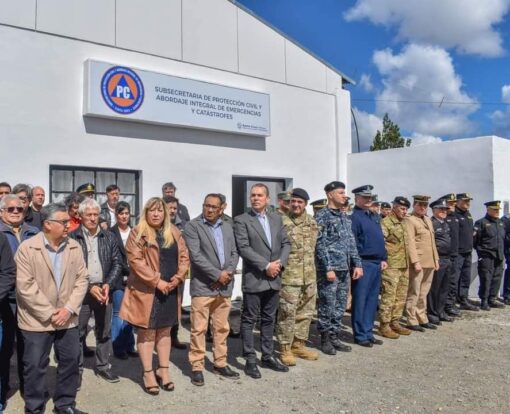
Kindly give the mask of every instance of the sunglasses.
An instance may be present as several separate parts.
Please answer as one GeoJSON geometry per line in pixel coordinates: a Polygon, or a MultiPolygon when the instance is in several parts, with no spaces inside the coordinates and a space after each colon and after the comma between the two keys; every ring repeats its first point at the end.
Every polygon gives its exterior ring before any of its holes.
{"type": "Polygon", "coordinates": [[[9,213],[14,213],[14,212],[18,213],[22,213],[24,210],[24,208],[22,207],[7,207],[2,209],[5,210],[9,213]]]}

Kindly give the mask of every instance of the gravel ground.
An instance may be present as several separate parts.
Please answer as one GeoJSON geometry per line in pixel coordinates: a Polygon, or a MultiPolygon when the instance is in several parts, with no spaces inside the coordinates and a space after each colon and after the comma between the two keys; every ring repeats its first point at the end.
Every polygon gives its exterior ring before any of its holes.
{"type": "MultiPolygon", "coordinates": [[[[206,365],[205,386],[198,388],[190,383],[186,351],[175,350],[172,354],[171,375],[176,385],[175,392],[161,392],[157,398],[145,394],[140,387],[141,369],[138,358],[125,361],[113,360],[114,371],[121,376],[121,383],[109,384],[94,376],[91,366],[93,360],[88,359],[89,369],[85,370],[82,390],[78,394],[77,407],[90,413],[261,413],[428,413],[432,412],[453,413],[510,413],[510,306],[504,309],[487,312],[464,312],[464,316],[453,323],[445,323],[436,331],[419,332],[397,340],[385,339],[384,345],[366,349],[353,344],[353,351],[332,356],[321,355],[317,362],[301,361],[287,373],[278,373],[262,369],[262,379],[254,380],[242,374],[238,381],[225,380],[213,375],[211,362],[206,365]]],[[[240,338],[229,339],[230,365],[241,372],[244,362],[240,356],[240,338]]],[[[23,405],[18,392],[10,398],[7,413],[21,413],[23,405]]],[[[187,341],[190,332],[181,328],[180,337],[187,341]]],[[[313,327],[312,343],[318,344],[319,340],[313,327]]],[[[52,384],[55,371],[52,367],[49,376],[52,384]]],[[[346,340],[351,341],[352,337],[347,330],[346,340]]],[[[93,343],[93,337],[88,337],[89,343],[93,343]]],[[[49,401],[48,410],[53,407],[49,401]]]]}

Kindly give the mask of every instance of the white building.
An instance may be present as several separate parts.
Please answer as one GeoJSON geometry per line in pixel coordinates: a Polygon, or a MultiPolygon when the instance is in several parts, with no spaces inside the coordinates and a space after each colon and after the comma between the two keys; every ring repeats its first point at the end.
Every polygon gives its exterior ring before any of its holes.
{"type": "Polygon", "coordinates": [[[242,8],[228,0],[155,0],[148,3],[136,0],[20,0],[16,1],[0,0],[0,142],[3,154],[1,181],[42,185],[49,190],[51,201],[59,200],[83,182],[96,183],[99,201],[103,201],[105,186],[117,182],[124,197],[138,212],[147,198],[161,194],[161,184],[171,180],[178,188],[177,195],[194,216],[200,213],[203,196],[209,192],[222,192],[230,199],[233,215],[245,208],[247,186],[253,181],[267,180],[274,200],[276,192],[291,186],[302,186],[315,198],[323,197],[322,186],[333,179],[346,180],[346,157],[351,150],[350,95],[342,87],[348,78],[242,8]],[[151,108],[156,108],[153,93],[146,84],[155,79],[170,89],[182,81],[186,87],[209,87],[218,94],[239,94],[247,100],[257,97],[268,100],[263,117],[269,127],[265,133],[242,134],[227,129],[236,125],[236,114],[228,126],[219,126],[214,118],[175,117],[175,107],[159,105],[160,117],[151,118],[151,108]],[[90,66],[92,73],[118,66],[134,70],[145,82],[145,97],[138,111],[123,115],[111,109],[97,79],[87,79],[86,68],[90,66]]]}

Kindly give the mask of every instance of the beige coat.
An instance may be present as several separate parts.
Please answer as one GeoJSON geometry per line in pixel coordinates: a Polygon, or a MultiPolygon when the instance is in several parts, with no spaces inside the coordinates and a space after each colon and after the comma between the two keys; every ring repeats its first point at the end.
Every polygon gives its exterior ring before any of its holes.
{"type": "Polygon", "coordinates": [[[61,275],[62,279],[60,289],[58,289],[54,278],[52,265],[44,243],[44,236],[42,232],[23,242],[19,247],[15,257],[17,268],[16,289],[18,312],[18,325],[20,329],[37,332],[50,331],[58,329],[69,329],[77,326],[80,309],[88,287],[88,274],[81,247],[75,240],[69,239],[63,253],[61,265],[61,275]],[[62,307],[73,310],[73,314],[66,324],[58,328],[52,325],[51,318],[55,310],[62,307]]]}
{"type": "MultiPolygon", "coordinates": [[[[119,315],[121,319],[126,321],[133,325],[144,328],[148,327],[154,299],[155,289],[161,277],[159,262],[159,249],[158,245],[150,245],[144,236],[137,241],[138,228],[136,226],[131,232],[126,243],[125,248],[130,268],[130,273],[119,315]]],[[[172,226],[173,236],[177,243],[178,253],[178,269],[175,277],[183,284],[189,268],[189,254],[183,237],[180,231],[174,226],[172,226]]],[[[181,300],[178,296],[178,304],[181,300]]],[[[177,293],[179,297],[179,291],[177,293]]]]}
{"type": "Polygon", "coordinates": [[[436,247],[433,226],[430,218],[426,216],[422,218],[414,215],[409,215],[405,220],[409,241],[409,259],[412,264],[419,262],[423,268],[435,268],[438,259],[438,255],[436,247]]]}

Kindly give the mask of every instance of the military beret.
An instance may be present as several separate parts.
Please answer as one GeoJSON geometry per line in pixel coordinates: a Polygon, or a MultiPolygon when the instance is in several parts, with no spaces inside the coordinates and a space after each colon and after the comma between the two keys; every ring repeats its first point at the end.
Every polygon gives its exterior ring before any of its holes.
{"type": "Polygon", "coordinates": [[[94,184],[90,183],[86,183],[81,185],[77,188],[76,192],[81,194],[86,193],[93,193],[95,192],[95,188],[94,184]]]}
{"type": "Polygon", "coordinates": [[[500,208],[501,210],[501,202],[500,200],[496,200],[494,201],[490,201],[483,204],[488,208],[495,209],[499,210],[500,208]]]}
{"type": "Polygon", "coordinates": [[[292,190],[291,197],[300,198],[306,201],[310,200],[309,199],[309,196],[307,192],[304,189],[300,188],[296,188],[292,190]]]}
{"type": "Polygon", "coordinates": [[[393,200],[393,204],[396,205],[401,205],[407,207],[405,208],[409,208],[411,205],[410,201],[406,198],[402,196],[398,196],[393,200]]]}
{"type": "Polygon", "coordinates": [[[282,200],[289,201],[290,199],[290,194],[292,194],[288,191],[284,191],[286,192],[280,192],[277,194],[277,198],[280,200],[282,200]]]}
{"type": "Polygon", "coordinates": [[[442,198],[438,198],[440,199],[433,201],[430,205],[431,208],[434,209],[449,209],[449,207],[446,199],[442,198]]]}
{"type": "Polygon", "coordinates": [[[381,208],[391,208],[391,205],[387,202],[381,202],[381,208]]]}
{"type": "Polygon", "coordinates": [[[456,196],[457,200],[473,200],[473,199],[469,193],[457,193],[456,196]]]}
{"type": "Polygon", "coordinates": [[[413,195],[414,202],[424,202],[428,203],[430,199],[430,196],[426,195],[413,195]]]}
{"type": "Polygon", "coordinates": [[[457,201],[457,197],[456,194],[452,193],[450,193],[440,197],[446,200],[448,202],[455,202],[457,201]]]}
{"type": "Polygon", "coordinates": [[[324,190],[327,193],[340,188],[341,189],[345,189],[345,185],[343,182],[337,181],[333,181],[325,185],[324,190]]]}
{"type": "Polygon", "coordinates": [[[316,200],[310,203],[312,206],[314,211],[317,211],[322,209],[326,207],[328,202],[327,199],[318,199],[320,200],[316,200]]]}
{"type": "Polygon", "coordinates": [[[363,185],[352,190],[352,193],[356,195],[363,196],[372,196],[372,191],[374,187],[371,185],[363,185]]]}

